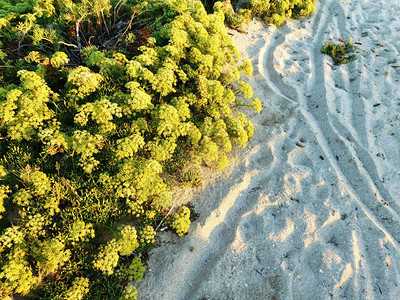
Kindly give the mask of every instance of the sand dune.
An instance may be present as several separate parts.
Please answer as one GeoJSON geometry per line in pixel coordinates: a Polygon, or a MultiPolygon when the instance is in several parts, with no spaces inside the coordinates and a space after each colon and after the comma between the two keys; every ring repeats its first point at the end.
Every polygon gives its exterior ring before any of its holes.
{"type": "Polygon", "coordinates": [[[316,14],[309,19],[299,21],[291,20],[277,30],[254,21],[249,25],[247,34],[232,32],[235,43],[240,51],[252,61],[255,70],[254,77],[249,80],[264,107],[260,115],[254,115],[255,135],[246,149],[236,151],[228,168],[222,172],[210,171],[203,189],[183,193],[187,200],[191,200],[200,216],[192,225],[189,235],[178,238],[167,232],[158,238],[159,247],[152,250],[148,265],[149,271],[138,288],[141,299],[183,300],[194,299],[400,299],[400,76],[400,2],[396,0],[318,0],[316,14]],[[346,65],[335,66],[330,58],[319,53],[324,41],[332,39],[336,42],[340,37],[346,40],[351,36],[359,49],[356,60],[346,65]]]}

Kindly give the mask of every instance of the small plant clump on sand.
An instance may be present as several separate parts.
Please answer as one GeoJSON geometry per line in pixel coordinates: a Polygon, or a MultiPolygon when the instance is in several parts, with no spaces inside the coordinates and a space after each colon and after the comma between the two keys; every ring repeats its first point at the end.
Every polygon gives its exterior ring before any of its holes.
{"type": "Polygon", "coordinates": [[[351,39],[351,37],[347,43],[343,41],[342,40],[340,44],[334,44],[330,42],[326,41],[324,46],[322,47],[321,52],[324,54],[331,56],[335,64],[345,64],[352,61],[356,59],[355,55],[351,54],[356,51],[356,50],[352,43],[351,39]]]}
{"type": "MultiPolygon", "coordinates": [[[[137,299],[136,284],[142,280],[145,269],[142,259],[154,244],[158,229],[163,222],[180,236],[186,234],[190,226],[190,209],[185,206],[172,211],[172,182],[179,182],[181,170],[206,166],[222,169],[229,163],[227,155],[235,145],[245,146],[253,134],[253,125],[245,113],[251,110],[259,112],[261,103],[241,77],[251,75],[252,67],[249,61],[242,62],[225,28],[223,11],[208,14],[199,0],[122,0],[0,0],[0,299],[10,299],[24,297],[35,299],[137,299]]],[[[188,172],[184,180],[194,186],[201,184],[201,175],[188,172]]]]}

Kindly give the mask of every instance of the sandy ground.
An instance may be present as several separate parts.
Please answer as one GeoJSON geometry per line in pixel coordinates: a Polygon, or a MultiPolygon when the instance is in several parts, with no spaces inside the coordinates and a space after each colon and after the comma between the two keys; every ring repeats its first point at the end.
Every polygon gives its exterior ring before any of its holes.
{"type": "Polygon", "coordinates": [[[252,21],[245,35],[232,31],[234,41],[240,51],[253,62],[255,77],[249,80],[264,107],[260,115],[251,116],[256,128],[255,135],[245,150],[236,150],[228,168],[222,172],[212,171],[201,189],[183,193],[181,197],[191,200],[200,216],[192,225],[189,235],[179,238],[167,232],[158,238],[159,247],[152,250],[145,279],[138,285],[140,299],[165,300],[238,299],[400,299],[400,151],[400,2],[396,0],[318,0],[316,14],[307,20],[290,20],[278,30],[252,21]],[[351,35],[359,48],[357,60],[346,65],[335,66],[330,58],[319,53],[324,41],[332,39],[336,42],[340,38],[347,40],[351,35]]]}

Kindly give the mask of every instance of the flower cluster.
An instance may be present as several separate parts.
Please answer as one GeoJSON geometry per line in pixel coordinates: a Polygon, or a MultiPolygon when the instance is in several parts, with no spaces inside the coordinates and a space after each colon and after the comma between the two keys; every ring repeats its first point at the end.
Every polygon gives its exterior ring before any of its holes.
{"type": "Polygon", "coordinates": [[[116,240],[114,239],[113,239],[100,249],[100,251],[97,255],[93,263],[94,268],[99,270],[105,274],[109,275],[113,274],[114,270],[118,263],[119,257],[119,246],[116,240]]]}
{"type": "Polygon", "coordinates": [[[56,68],[60,68],[61,65],[66,64],[70,61],[69,60],[68,55],[63,52],[57,51],[52,56],[50,62],[52,67],[56,68]]]}
{"type": "Polygon", "coordinates": [[[130,255],[138,246],[139,248],[139,244],[137,240],[137,236],[136,229],[133,227],[129,225],[125,225],[124,227],[120,228],[120,236],[118,240],[117,239],[117,243],[119,246],[119,251],[120,255],[130,255]]]}
{"type": "Polygon", "coordinates": [[[2,124],[0,127],[6,127],[12,139],[20,140],[23,139],[31,139],[37,129],[41,127],[45,121],[51,118],[54,114],[54,112],[48,108],[47,104],[50,100],[52,93],[51,89],[47,85],[45,81],[34,72],[23,70],[18,72],[22,83],[20,87],[13,89],[9,91],[4,102],[0,102],[0,117],[2,124]]]}
{"type": "Polygon", "coordinates": [[[138,294],[138,292],[136,288],[132,285],[128,285],[124,290],[121,296],[118,300],[137,300],[138,294]]]}
{"type": "Polygon", "coordinates": [[[130,225],[126,225],[118,229],[120,230],[117,239],[113,239],[103,246],[100,251],[97,255],[94,261],[94,268],[99,270],[108,275],[114,274],[114,270],[118,263],[119,255],[130,255],[139,245],[137,240],[137,236],[136,229],[130,225]]]}
{"type": "Polygon", "coordinates": [[[86,126],[90,119],[97,125],[95,126],[100,126],[99,131],[100,132],[105,134],[113,131],[116,129],[116,125],[112,121],[115,115],[117,117],[122,117],[122,110],[117,103],[113,103],[106,98],[103,98],[94,102],[87,103],[79,108],[77,113],[74,118],[75,123],[81,126],[86,126]]]}
{"type": "Polygon", "coordinates": [[[184,206],[182,206],[180,210],[182,211],[180,212],[175,214],[173,220],[172,224],[172,228],[175,229],[176,233],[180,236],[181,236],[187,233],[190,227],[190,222],[191,224],[190,217],[190,211],[188,207],[184,206]]]}
{"type": "Polygon", "coordinates": [[[71,70],[68,76],[68,84],[72,87],[70,90],[71,95],[75,95],[79,98],[83,98],[93,92],[98,88],[100,84],[103,80],[103,76],[100,75],[93,72],[88,68],[83,66],[80,66],[72,70],[71,70]]]}
{"type": "Polygon", "coordinates": [[[87,130],[76,130],[72,137],[72,149],[76,151],[77,153],[81,155],[80,161],[80,165],[86,173],[90,173],[96,168],[99,163],[100,162],[93,158],[93,154],[98,153],[101,148],[102,148],[104,139],[103,136],[98,134],[94,135],[90,134],[87,130]]]}
{"type": "Polygon", "coordinates": [[[26,224],[25,225],[24,230],[26,234],[27,235],[34,238],[45,235],[45,231],[44,227],[48,224],[48,222],[47,218],[39,213],[38,214],[32,215],[28,215],[26,224]]]}
{"type": "Polygon", "coordinates": [[[49,126],[45,128],[39,129],[38,135],[42,142],[45,146],[46,152],[51,155],[54,155],[58,153],[62,153],[69,149],[70,139],[66,134],[60,131],[61,123],[53,119],[49,125],[49,126]]]}
{"type": "Polygon", "coordinates": [[[18,247],[14,247],[12,251],[7,255],[7,262],[3,265],[2,270],[0,273],[0,279],[2,279],[2,284],[11,289],[14,293],[18,293],[24,295],[28,293],[37,282],[38,278],[34,276],[32,269],[29,264],[27,260],[27,254],[22,248],[18,247]]]}
{"type": "Polygon", "coordinates": [[[40,273],[44,276],[55,272],[62,266],[69,261],[71,255],[71,251],[69,249],[65,249],[65,243],[61,240],[57,238],[52,238],[54,239],[42,241],[44,242],[38,242],[37,255],[39,258],[39,267],[40,273]]]}
{"type": "Polygon", "coordinates": [[[143,244],[150,244],[154,243],[156,233],[153,227],[149,225],[147,225],[141,230],[140,235],[140,243],[143,244]]]}
{"type": "Polygon", "coordinates": [[[74,280],[71,287],[67,290],[63,299],[67,300],[82,300],[84,297],[89,291],[89,279],[82,277],[78,277],[74,279],[74,280]]]}
{"type": "Polygon", "coordinates": [[[23,232],[20,230],[19,226],[13,226],[7,228],[0,237],[0,253],[4,251],[6,249],[10,248],[14,245],[17,245],[23,242],[24,236],[23,232]]]}
{"type": "Polygon", "coordinates": [[[135,153],[137,153],[140,149],[144,147],[145,143],[143,136],[137,133],[136,133],[129,136],[117,140],[117,144],[115,148],[115,153],[118,159],[133,157],[135,153]]]}
{"type": "Polygon", "coordinates": [[[95,232],[93,228],[93,225],[89,223],[87,225],[84,221],[77,220],[76,221],[72,223],[68,232],[68,238],[72,243],[73,245],[79,242],[84,242],[95,237],[95,232]]]}
{"type": "Polygon", "coordinates": [[[33,195],[38,196],[42,196],[48,193],[51,189],[51,181],[46,174],[40,171],[31,169],[30,167],[27,167],[24,171],[20,176],[23,181],[29,188],[29,190],[33,195]]]}
{"type": "Polygon", "coordinates": [[[135,280],[138,283],[140,283],[144,275],[144,273],[146,269],[140,259],[140,258],[136,257],[134,258],[133,258],[131,263],[123,266],[117,271],[116,272],[116,276],[126,280],[131,281],[135,280]]]}

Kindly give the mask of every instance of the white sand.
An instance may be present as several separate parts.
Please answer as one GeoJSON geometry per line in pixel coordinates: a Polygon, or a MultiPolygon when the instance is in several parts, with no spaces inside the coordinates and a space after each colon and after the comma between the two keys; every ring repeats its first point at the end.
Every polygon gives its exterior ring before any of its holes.
{"type": "Polygon", "coordinates": [[[213,299],[400,299],[400,129],[400,0],[318,0],[316,14],[307,20],[291,20],[277,30],[254,22],[249,25],[247,34],[232,32],[235,43],[244,56],[252,60],[255,69],[254,78],[249,80],[264,107],[260,115],[251,116],[256,128],[255,135],[246,149],[236,151],[228,168],[222,172],[211,171],[203,189],[182,193],[187,200],[191,199],[200,218],[192,224],[189,235],[179,238],[167,232],[158,238],[159,247],[151,251],[147,274],[138,286],[140,299],[164,300],[213,299]],[[357,60],[346,65],[334,66],[330,58],[321,54],[320,50],[326,40],[351,37],[360,43],[357,60]]]}

